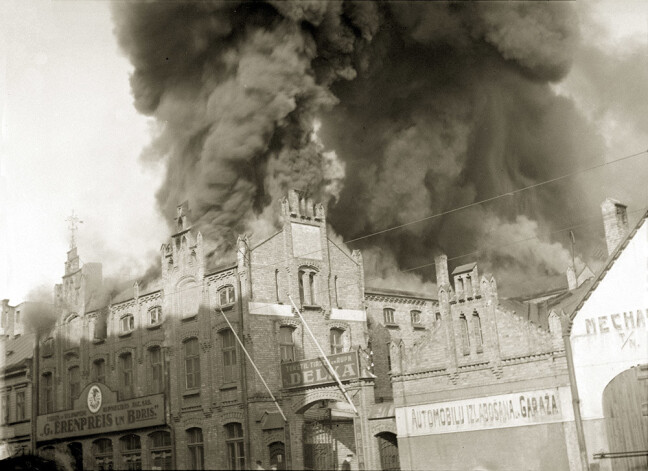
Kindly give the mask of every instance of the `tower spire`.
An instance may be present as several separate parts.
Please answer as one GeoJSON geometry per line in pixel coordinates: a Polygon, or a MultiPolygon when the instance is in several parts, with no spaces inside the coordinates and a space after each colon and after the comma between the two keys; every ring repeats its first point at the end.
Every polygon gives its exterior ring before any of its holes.
{"type": "Polygon", "coordinates": [[[69,223],[68,227],[70,231],[70,250],[76,248],[76,233],[78,228],[78,224],[83,223],[82,219],[81,221],[75,214],[73,209],[71,214],[72,215],[65,220],[69,223]]]}

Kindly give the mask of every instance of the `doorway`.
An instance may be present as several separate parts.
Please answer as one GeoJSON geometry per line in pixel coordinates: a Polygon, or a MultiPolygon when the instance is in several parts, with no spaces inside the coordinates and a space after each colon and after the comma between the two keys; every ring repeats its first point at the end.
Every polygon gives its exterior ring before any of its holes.
{"type": "Polygon", "coordinates": [[[382,471],[400,471],[400,465],[398,447],[396,435],[387,431],[376,436],[378,444],[381,466],[382,471]]]}

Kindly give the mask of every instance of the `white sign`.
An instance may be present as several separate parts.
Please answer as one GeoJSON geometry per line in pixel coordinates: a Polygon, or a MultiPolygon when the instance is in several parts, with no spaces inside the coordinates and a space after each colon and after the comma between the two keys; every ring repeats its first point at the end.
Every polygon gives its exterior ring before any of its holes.
{"type": "Polygon", "coordinates": [[[101,408],[102,402],[102,394],[100,389],[97,385],[93,385],[88,392],[87,401],[88,408],[90,412],[95,413],[101,408]]]}
{"type": "Polygon", "coordinates": [[[571,419],[568,388],[555,388],[553,389],[539,390],[478,398],[397,408],[396,419],[399,437],[429,435],[540,424],[567,421],[571,419]],[[559,390],[563,390],[562,396],[559,390]]]}

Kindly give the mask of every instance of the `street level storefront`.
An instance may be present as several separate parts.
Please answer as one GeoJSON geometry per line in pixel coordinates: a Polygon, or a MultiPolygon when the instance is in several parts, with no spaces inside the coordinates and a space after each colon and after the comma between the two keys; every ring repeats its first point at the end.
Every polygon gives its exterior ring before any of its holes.
{"type": "Polygon", "coordinates": [[[643,215],[629,235],[624,205],[608,199],[603,205],[607,241],[610,254],[609,261],[571,315],[572,322],[570,335],[577,390],[580,400],[585,458],[590,469],[622,471],[648,468],[648,233],[647,214],[643,215]]]}
{"type": "Polygon", "coordinates": [[[81,393],[71,409],[37,416],[37,437],[39,449],[47,456],[54,457],[58,454],[66,455],[72,459],[72,466],[78,469],[173,469],[172,441],[171,432],[166,426],[166,416],[164,394],[158,394],[119,401],[116,394],[105,385],[100,383],[91,383],[81,393]]]}
{"type": "Polygon", "coordinates": [[[349,460],[351,469],[367,469],[365,463],[369,450],[363,447],[367,418],[356,414],[353,408],[361,409],[367,401],[373,401],[373,383],[365,383],[362,378],[358,352],[353,351],[328,356],[331,365],[352,401],[353,407],[347,400],[325,361],[319,358],[283,363],[281,368],[283,388],[292,405],[289,415],[295,469],[328,470],[343,469],[344,460],[349,460]]]}

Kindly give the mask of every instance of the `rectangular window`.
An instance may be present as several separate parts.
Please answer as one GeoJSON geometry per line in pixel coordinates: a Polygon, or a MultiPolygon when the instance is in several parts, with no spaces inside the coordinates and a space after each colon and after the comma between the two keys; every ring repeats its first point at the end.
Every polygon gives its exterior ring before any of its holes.
{"type": "Polygon", "coordinates": [[[344,349],[343,344],[343,331],[339,329],[330,329],[330,346],[331,354],[335,354],[342,353],[344,349]]]}
{"type": "Polygon", "coordinates": [[[236,340],[232,331],[227,329],[222,335],[223,372],[224,378],[224,383],[233,382],[238,378],[236,347],[236,340]]]}
{"type": "Polygon", "coordinates": [[[0,399],[0,404],[1,414],[0,418],[1,420],[1,424],[7,424],[9,421],[9,396],[5,395],[3,395],[0,399]]]}
{"type": "Polygon", "coordinates": [[[152,377],[151,388],[151,393],[158,393],[164,391],[163,365],[162,360],[162,352],[160,347],[152,347],[149,351],[149,357],[152,377]]]}
{"type": "Polygon", "coordinates": [[[420,326],[421,324],[421,312],[419,311],[413,310],[415,311],[411,311],[411,321],[412,325],[416,326],[420,326]]]}
{"type": "Polygon", "coordinates": [[[188,430],[187,431],[187,440],[190,459],[190,469],[195,470],[204,470],[204,448],[202,430],[198,428],[193,428],[188,430]]]}
{"type": "Polygon", "coordinates": [[[53,390],[52,373],[44,373],[42,377],[41,385],[43,394],[42,397],[42,405],[43,413],[46,414],[54,412],[53,394],[53,390]]]}
{"type": "Polygon", "coordinates": [[[121,399],[130,399],[133,395],[133,367],[132,354],[127,353],[120,356],[120,383],[121,399]]]}
{"type": "Polygon", "coordinates": [[[227,306],[233,304],[235,301],[235,292],[233,286],[227,286],[220,289],[219,292],[219,302],[221,306],[227,306]]]}
{"type": "Polygon", "coordinates": [[[93,362],[93,382],[105,383],[105,363],[104,359],[98,359],[93,362]]]}
{"type": "Polygon", "coordinates": [[[246,469],[245,462],[244,448],[242,428],[241,424],[237,423],[231,423],[226,425],[226,438],[229,469],[232,470],[241,470],[246,469]]]}
{"type": "Polygon", "coordinates": [[[394,317],[394,309],[389,308],[385,308],[383,311],[384,315],[384,323],[387,324],[395,324],[394,317]]]}
{"type": "Polygon", "coordinates": [[[184,342],[185,354],[185,365],[186,387],[188,389],[195,389],[200,387],[200,377],[199,346],[198,339],[194,338],[184,342]]]}
{"type": "Polygon", "coordinates": [[[71,408],[73,407],[73,403],[78,397],[80,393],[80,384],[79,367],[75,366],[68,369],[68,381],[69,379],[68,388],[68,407],[71,408]]]}
{"type": "Polygon", "coordinates": [[[26,416],[26,404],[25,400],[26,398],[26,394],[24,390],[16,392],[16,421],[20,421],[25,420],[26,416]]]}
{"type": "Polygon", "coordinates": [[[283,326],[280,327],[279,336],[280,351],[281,361],[294,361],[295,357],[294,351],[293,330],[291,327],[283,326]]]}

